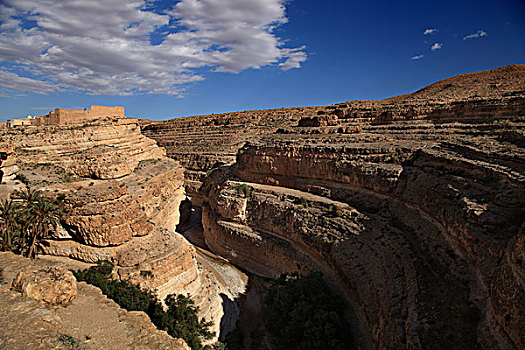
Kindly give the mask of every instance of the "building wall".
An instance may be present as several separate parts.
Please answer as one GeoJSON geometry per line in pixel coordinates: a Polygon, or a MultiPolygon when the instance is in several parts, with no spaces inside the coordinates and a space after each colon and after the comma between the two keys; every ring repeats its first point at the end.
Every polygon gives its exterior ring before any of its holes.
{"type": "Polygon", "coordinates": [[[91,105],[91,109],[89,112],[92,116],[99,117],[124,117],[124,107],[117,107],[119,106],[112,107],[93,105],[92,107],[91,105]]]}
{"type": "Polygon", "coordinates": [[[7,127],[21,126],[32,125],[32,119],[14,119],[10,120],[7,120],[7,127]]]}
{"type": "Polygon", "coordinates": [[[32,125],[40,126],[45,125],[58,125],[77,124],[100,118],[111,117],[124,117],[124,107],[110,107],[94,105],[88,110],[87,108],[83,110],[69,110],[58,108],[46,115],[36,117],[33,120],[32,125]]]}

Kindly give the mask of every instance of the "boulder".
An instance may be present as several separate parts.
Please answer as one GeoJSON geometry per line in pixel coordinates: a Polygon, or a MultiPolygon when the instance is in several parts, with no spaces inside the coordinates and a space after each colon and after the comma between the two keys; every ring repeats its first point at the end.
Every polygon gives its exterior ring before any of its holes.
{"type": "Polygon", "coordinates": [[[12,289],[19,292],[24,296],[30,297],[43,303],[54,306],[67,304],[73,300],[77,294],[77,282],[72,272],[62,268],[54,267],[45,268],[22,271],[16,276],[12,284],[12,289]]]}

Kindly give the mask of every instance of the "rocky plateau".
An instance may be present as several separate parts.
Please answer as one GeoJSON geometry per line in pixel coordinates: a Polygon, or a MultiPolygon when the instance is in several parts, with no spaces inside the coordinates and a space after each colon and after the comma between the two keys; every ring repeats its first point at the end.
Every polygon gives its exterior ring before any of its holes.
{"type": "MultiPolygon", "coordinates": [[[[219,336],[225,305],[225,299],[233,301],[243,289],[246,277],[238,270],[229,271],[228,286],[211,264],[203,264],[195,247],[174,229],[181,223],[181,205],[186,197],[183,181],[183,168],[175,161],[165,156],[165,150],[157,146],[155,141],[142,135],[136,120],[125,118],[113,118],[77,125],[31,127],[3,130],[0,147],[9,149],[8,164],[6,161],[6,181],[0,188],[0,198],[6,198],[12,193],[25,187],[24,181],[33,189],[38,189],[50,196],[64,195],[68,213],[57,230],[39,246],[39,254],[62,257],[93,264],[106,259],[116,265],[117,278],[129,280],[153,291],[162,299],[169,294],[189,294],[200,308],[200,316],[213,321],[212,331],[219,336]]],[[[183,219],[189,216],[188,207],[183,213],[183,219]]]]}
{"type": "Polygon", "coordinates": [[[15,177],[21,173],[33,187],[54,195],[64,194],[70,210],[60,230],[40,245],[40,259],[71,264],[91,264],[103,259],[115,263],[118,276],[154,290],[161,298],[171,293],[189,294],[222,336],[235,327],[239,311],[236,302],[244,296],[248,277],[276,277],[283,273],[321,271],[331,288],[346,300],[346,315],[354,341],[357,349],[525,349],[525,65],[514,65],[488,71],[457,76],[436,83],[414,93],[377,101],[350,101],[324,106],[238,112],[155,121],[120,118],[78,125],[1,129],[0,145],[11,155],[3,165],[6,182],[0,186],[0,199],[25,186],[15,177]]]}

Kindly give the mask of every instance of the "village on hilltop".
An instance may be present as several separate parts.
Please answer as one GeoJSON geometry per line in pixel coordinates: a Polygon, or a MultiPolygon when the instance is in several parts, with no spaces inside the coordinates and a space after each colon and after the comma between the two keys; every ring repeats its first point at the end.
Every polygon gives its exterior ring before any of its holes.
{"type": "Polygon", "coordinates": [[[95,105],[91,105],[90,109],[85,108],[82,110],[69,110],[58,108],[45,115],[16,119],[7,120],[5,126],[9,128],[19,126],[42,126],[59,125],[76,124],[102,118],[113,117],[124,118],[124,107],[120,107],[116,106],[112,107],[95,105]]]}

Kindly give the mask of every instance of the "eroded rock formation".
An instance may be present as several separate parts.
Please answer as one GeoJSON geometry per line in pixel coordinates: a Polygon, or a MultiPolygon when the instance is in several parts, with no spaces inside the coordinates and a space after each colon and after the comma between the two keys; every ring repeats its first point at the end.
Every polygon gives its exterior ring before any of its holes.
{"type": "Polygon", "coordinates": [[[168,155],[182,160],[186,169],[185,186],[198,206],[202,201],[205,240],[211,249],[249,271],[262,276],[275,276],[283,272],[321,270],[334,288],[344,295],[358,325],[355,331],[356,341],[366,348],[473,348],[523,348],[525,344],[523,329],[524,295],[523,218],[525,214],[524,158],[525,65],[515,65],[490,71],[459,76],[439,82],[415,93],[381,101],[352,101],[331,106],[267,111],[252,111],[194,118],[183,118],[146,126],[146,133],[168,148],[168,155]],[[177,153],[180,146],[187,155],[177,153]]]}
{"type": "Polygon", "coordinates": [[[14,279],[12,285],[12,289],[19,292],[26,297],[30,297],[36,300],[52,306],[59,305],[66,305],[72,301],[77,295],[77,282],[72,272],[58,267],[45,268],[21,271],[14,279]]]}
{"type": "MultiPolygon", "coordinates": [[[[146,314],[138,311],[126,311],[102,294],[99,288],[79,281],[76,286],[76,297],[63,307],[56,306],[50,307],[31,298],[24,297],[20,293],[9,288],[14,278],[25,271],[51,270],[60,269],[64,270],[86,268],[87,264],[73,260],[42,255],[33,261],[7,252],[0,252],[0,268],[2,279],[0,285],[0,348],[17,350],[38,349],[81,349],[89,350],[108,349],[112,350],[125,349],[163,349],[186,350],[190,349],[182,339],[174,339],[164,331],[157,330],[146,314]]],[[[53,290],[46,290],[45,293],[52,299],[53,290]]],[[[53,280],[53,284],[61,283],[60,280],[53,280]]]]}
{"type": "MultiPolygon", "coordinates": [[[[458,349],[486,348],[515,349],[525,348],[524,318],[525,282],[524,230],[525,204],[525,65],[518,65],[446,79],[412,94],[379,101],[352,101],[326,106],[240,112],[156,122],[140,121],[145,133],[166,148],[171,161],[155,143],[142,135],[135,121],[115,120],[99,125],[38,129],[2,130],[2,142],[13,147],[19,170],[32,185],[53,194],[64,193],[71,210],[62,230],[41,246],[41,252],[91,263],[103,258],[117,264],[119,276],[156,290],[162,296],[175,291],[192,294],[205,315],[215,317],[215,328],[244,285],[239,273],[224,269],[224,261],[193,246],[173,231],[180,220],[179,207],[187,192],[195,206],[202,206],[203,234],[208,248],[255,275],[274,277],[284,272],[322,270],[331,287],[345,297],[355,341],[361,348],[458,349]]],[[[0,198],[21,185],[11,180],[0,188],[0,198]]],[[[225,329],[231,329],[236,317],[224,317],[225,329]]],[[[193,217],[186,201],[183,218],[193,217]]]]}
{"type": "MultiPolygon", "coordinates": [[[[201,268],[196,249],[175,230],[180,221],[179,207],[186,197],[183,182],[183,169],[175,160],[165,157],[165,150],[157,146],[156,142],[142,135],[136,120],[118,119],[82,125],[64,126],[30,127],[18,130],[6,129],[2,135],[2,141],[14,147],[10,160],[16,159],[18,179],[23,179],[34,189],[39,189],[50,196],[63,195],[68,210],[60,228],[47,240],[40,245],[39,253],[65,257],[91,263],[106,259],[116,265],[119,277],[155,291],[161,299],[170,294],[189,294],[201,309],[201,316],[213,321],[212,331],[218,336],[224,311],[223,296],[233,301],[244,288],[230,290],[214,277],[207,268],[201,268]]],[[[5,198],[16,189],[21,189],[26,185],[12,179],[0,188],[0,197],[5,198]]]]}

